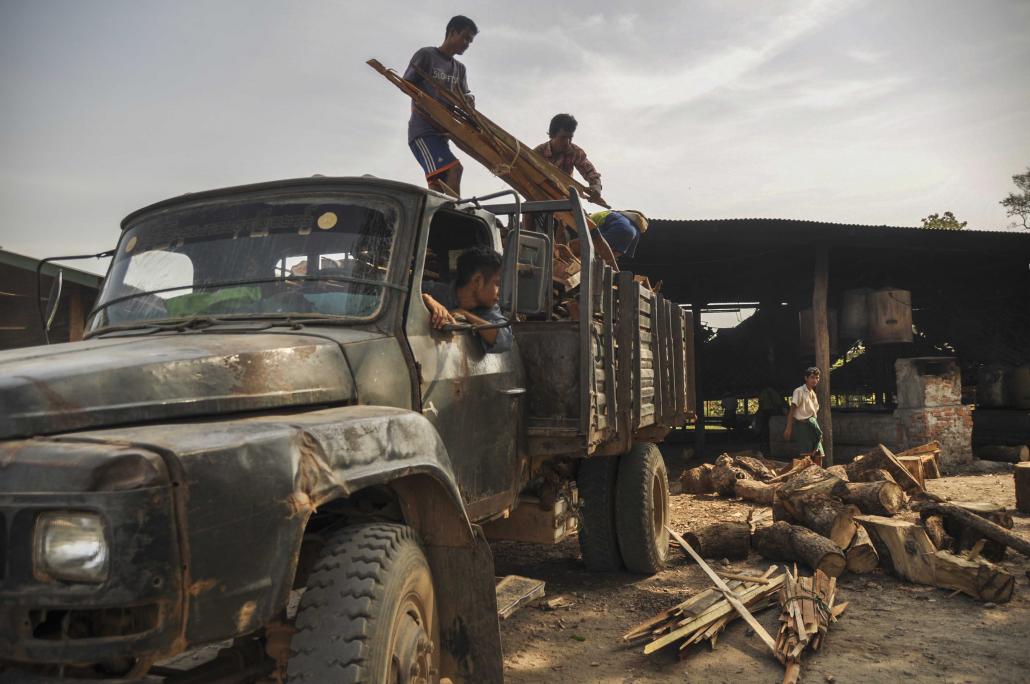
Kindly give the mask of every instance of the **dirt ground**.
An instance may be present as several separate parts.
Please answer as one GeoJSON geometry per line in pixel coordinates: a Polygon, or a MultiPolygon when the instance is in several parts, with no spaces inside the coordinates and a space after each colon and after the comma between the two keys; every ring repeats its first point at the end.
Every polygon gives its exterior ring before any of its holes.
{"type": "MultiPolygon", "coordinates": [[[[494,548],[497,575],[517,574],[546,581],[547,597],[567,596],[574,605],[554,611],[544,611],[539,603],[522,609],[501,624],[507,683],[636,682],[779,682],[783,670],[741,620],[731,623],[712,651],[705,645],[693,648],[682,662],[677,659],[675,646],[645,657],[641,646],[626,647],[620,635],[632,626],[710,586],[699,567],[673,551],[669,568],[656,576],[643,578],[626,574],[590,574],[583,569],[576,540],[550,547],[498,542],[494,548]]],[[[878,570],[866,575],[847,574],[839,579],[838,602],[849,601],[849,607],[829,633],[821,651],[802,660],[802,682],[1026,682],[1030,680],[1030,562],[1009,549],[1003,566],[1017,576],[1013,601],[992,608],[969,597],[900,581],[878,570]]],[[[1010,466],[998,472],[964,474],[928,482],[929,490],[955,500],[995,502],[1014,509],[1014,490],[1010,466]]],[[[671,501],[673,527],[683,531],[716,519],[746,519],[751,504],[714,497],[674,494],[671,501]]],[[[753,553],[748,561],[716,566],[728,572],[759,574],[771,564],[753,553]]],[[[756,616],[771,634],[778,628],[775,607],[756,616]]],[[[1030,538],[1030,516],[1016,516],[1014,531],[1030,538]]],[[[670,466],[671,483],[680,469],[670,466]]]]}

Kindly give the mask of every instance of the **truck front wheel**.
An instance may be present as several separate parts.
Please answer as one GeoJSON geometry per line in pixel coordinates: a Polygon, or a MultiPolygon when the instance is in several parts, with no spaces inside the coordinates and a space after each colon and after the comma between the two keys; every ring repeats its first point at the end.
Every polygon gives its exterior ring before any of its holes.
{"type": "Polygon", "coordinates": [[[428,684],[438,676],[439,661],[437,615],[431,572],[415,533],[410,527],[389,523],[367,523],[342,528],[328,539],[310,576],[297,613],[296,630],[291,643],[292,655],[288,665],[288,681],[293,682],[331,683],[384,682],[411,684],[428,684]]]}
{"type": "Polygon", "coordinates": [[[642,442],[634,444],[630,451],[620,457],[616,484],[615,505],[615,517],[618,540],[623,562],[630,571],[645,574],[654,574],[665,567],[669,551],[669,535],[666,529],[669,517],[669,489],[666,469],[661,453],[656,445],[642,442]]]}

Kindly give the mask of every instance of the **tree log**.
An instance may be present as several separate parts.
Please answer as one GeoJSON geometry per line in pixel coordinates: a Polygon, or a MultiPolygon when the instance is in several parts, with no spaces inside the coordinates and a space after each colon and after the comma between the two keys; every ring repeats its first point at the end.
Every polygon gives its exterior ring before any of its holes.
{"type": "Polygon", "coordinates": [[[764,557],[771,560],[799,561],[814,570],[821,570],[831,577],[839,577],[846,569],[846,560],[842,551],[828,539],[803,527],[781,521],[756,530],[752,537],[753,548],[764,557]]]}
{"type": "Polygon", "coordinates": [[[915,505],[913,509],[920,512],[939,513],[958,522],[963,526],[975,531],[985,538],[1011,548],[1025,556],[1030,558],[1030,542],[999,525],[966,508],[970,504],[958,505],[954,503],[926,501],[915,505]]]}
{"type": "Polygon", "coordinates": [[[767,481],[775,477],[776,473],[759,459],[745,454],[749,452],[745,452],[742,454],[737,454],[731,455],[735,466],[743,470],[756,480],[767,481]]]}
{"type": "Polygon", "coordinates": [[[764,483],[757,480],[743,479],[738,479],[735,483],[735,490],[736,496],[742,499],[768,505],[772,505],[778,488],[777,486],[764,483]]]}
{"type": "Polygon", "coordinates": [[[715,491],[719,494],[725,496],[733,496],[735,493],[735,484],[738,479],[748,479],[751,477],[743,470],[735,466],[732,457],[725,454],[719,457],[716,461],[710,477],[715,491]]]}
{"type": "Polygon", "coordinates": [[[816,465],[812,465],[794,474],[781,485],[778,495],[784,506],[796,519],[801,519],[796,503],[799,498],[810,494],[822,494],[826,496],[835,496],[844,486],[845,482],[829,473],[821,467],[816,465]]]}
{"type": "Polygon", "coordinates": [[[836,499],[821,493],[812,493],[791,500],[793,513],[800,523],[809,529],[831,540],[842,550],[849,546],[857,531],[857,525],[852,518],[862,513],[857,507],[845,504],[836,499]]]}
{"type": "Polygon", "coordinates": [[[1014,577],[985,560],[970,561],[943,550],[936,549],[923,528],[909,521],[872,515],[862,515],[858,519],[866,528],[883,564],[900,577],[918,583],[961,591],[979,600],[1000,603],[1010,600],[1014,586],[1014,577]]]}
{"type": "Polygon", "coordinates": [[[871,469],[861,473],[860,474],[857,480],[853,479],[850,481],[875,482],[885,481],[897,484],[896,480],[891,476],[889,472],[883,469],[871,469]]]}
{"type": "Polygon", "coordinates": [[[682,471],[680,480],[683,493],[696,494],[704,494],[713,493],[715,490],[711,480],[711,473],[715,466],[706,463],[700,466],[682,471]]]}
{"type": "Polygon", "coordinates": [[[1010,446],[996,445],[977,447],[974,451],[974,455],[979,459],[999,462],[1014,463],[1025,462],[1030,461],[1030,448],[1026,445],[1010,446]]]}
{"type": "Polygon", "coordinates": [[[1014,471],[1014,475],[1016,504],[1017,508],[1020,512],[1030,514],[1030,463],[1024,464],[1016,464],[1014,471]]]}
{"type": "Polygon", "coordinates": [[[956,550],[955,541],[945,530],[943,516],[939,515],[928,515],[920,520],[929,538],[936,548],[944,550],[952,551],[956,550]]]}
{"type": "Polygon", "coordinates": [[[747,558],[750,550],[750,526],[744,522],[719,522],[688,532],[683,535],[688,542],[703,558],[740,560],[747,558]]]}
{"type": "Polygon", "coordinates": [[[902,508],[905,502],[905,496],[901,487],[893,482],[880,481],[878,482],[844,483],[840,496],[843,501],[856,505],[864,514],[889,515],[894,515],[902,508]]]}
{"type": "Polygon", "coordinates": [[[826,468],[827,472],[840,479],[846,481],[849,479],[845,467],[842,465],[834,465],[826,468]]]}
{"type": "MultiPolygon", "coordinates": [[[[998,541],[986,539],[980,531],[970,527],[955,517],[945,516],[943,520],[943,529],[951,541],[949,549],[957,554],[973,548],[982,539],[986,540],[979,552],[983,557],[995,562],[999,562],[1004,559],[1006,546],[998,541]]],[[[1003,506],[981,502],[956,502],[950,503],[1007,529],[1013,529],[1012,516],[1003,506]]],[[[922,511],[921,518],[936,517],[927,511],[922,511]]]]}
{"type": "Polygon", "coordinates": [[[772,505],[772,514],[774,522],[778,522],[783,521],[791,523],[797,522],[795,518],[787,510],[779,499],[777,491],[777,496],[774,497],[774,501],[772,505]]]}
{"type": "Polygon", "coordinates": [[[862,474],[867,471],[875,469],[882,469],[887,471],[906,493],[911,495],[923,491],[923,487],[919,483],[911,474],[884,445],[880,444],[868,454],[858,456],[850,463],[845,466],[850,481],[854,482],[863,480],[862,474]]]}
{"type": "Polygon", "coordinates": [[[879,557],[864,527],[859,525],[855,536],[846,552],[846,567],[848,571],[856,573],[869,573],[879,565],[879,557]]]}

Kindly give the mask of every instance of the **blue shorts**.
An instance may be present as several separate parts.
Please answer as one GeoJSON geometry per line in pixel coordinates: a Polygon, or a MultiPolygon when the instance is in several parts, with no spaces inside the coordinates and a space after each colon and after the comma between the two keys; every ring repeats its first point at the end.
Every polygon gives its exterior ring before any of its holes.
{"type": "Polygon", "coordinates": [[[635,249],[639,241],[640,233],[630,219],[616,211],[611,211],[598,230],[608,243],[612,250],[628,257],[634,257],[635,249]]]}
{"type": "Polygon", "coordinates": [[[461,164],[450,150],[449,141],[447,137],[440,135],[424,135],[409,142],[409,146],[425,173],[427,179],[431,179],[436,176],[443,173],[461,164]]]}

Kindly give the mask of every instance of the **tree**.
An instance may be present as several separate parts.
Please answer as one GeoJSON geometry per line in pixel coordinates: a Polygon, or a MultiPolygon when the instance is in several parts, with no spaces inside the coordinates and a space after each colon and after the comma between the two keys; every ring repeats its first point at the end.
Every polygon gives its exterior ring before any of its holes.
{"type": "Polygon", "coordinates": [[[945,211],[943,215],[939,215],[935,213],[921,219],[924,228],[935,229],[960,230],[967,225],[967,221],[959,221],[951,211],[945,211]]]}
{"type": "Polygon", "coordinates": [[[1004,199],[1000,202],[1006,209],[1006,215],[1012,217],[1017,217],[1024,228],[1030,229],[1030,167],[1028,167],[1027,172],[1023,174],[1018,174],[1011,176],[1014,183],[1021,193],[1011,193],[1004,199]]]}

